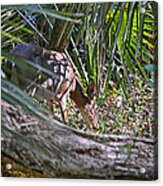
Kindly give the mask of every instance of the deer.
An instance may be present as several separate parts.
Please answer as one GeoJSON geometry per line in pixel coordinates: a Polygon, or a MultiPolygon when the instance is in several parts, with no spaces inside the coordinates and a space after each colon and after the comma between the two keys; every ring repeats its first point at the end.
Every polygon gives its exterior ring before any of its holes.
{"type": "Polygon", "coordinates": [[[73,66],[70,60],[64,52],[60,52],[46,49],[37,45],[30,43],[29,44],[19,43],[10,52],[13,56],[18,58],[22,60],[27,63],[27,65],[35,67],[35,71],[30,72],[30,71],[21,68],[17,66],[15,68],[16,73],[16,77],[13,78],[18,85],[27,90],[32,97],[34,97],[40,101],[46,100],[50,105],[52,111],[53,109],[53,103],[59,103],[63,121],[68,124],[68,114],[66,106],[67,100],[68,98],[72,99],[77,107],[81,113],[83,119],[89,128],[94,129],[98,129],[99,127],[95,105],[95,99],[96,101],[95,94],[95,84],[88,85],[87,92],[86,94],[83,88],[78,79],[76,78],[73,66]]]}

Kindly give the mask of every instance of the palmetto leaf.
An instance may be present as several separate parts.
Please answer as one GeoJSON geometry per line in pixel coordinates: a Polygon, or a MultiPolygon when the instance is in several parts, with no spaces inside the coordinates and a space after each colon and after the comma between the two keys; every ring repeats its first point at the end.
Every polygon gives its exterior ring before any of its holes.
{"type": "Polygon", "coordinates": [[[119,78],[118,83],[123,82],[123,86],[122,90],[127,100],[127,93],[125,90],[125,86],[130,80],[128,74],[133,73],[137,73],[137,68],[147,83],[151,77],[148,71],[147,73],[146,65],[154,65],[157,57],[157,12],[155,12],[155,7],[156,5],[151,2],[128,2],[124,3],[120,2],[118,3],[90,3],[75,5],[76,4],[52,5],[26,5],[2,6],[1,18],[2,20],[2,49],[12,48],[13,43],[18,42],[28,42],[33,41],[41,46],[48,47],[51,41],[54,26],[57,20],[64,21],[64,26],[61,30],[57,32],[59,38],[58,42],[62,42],[63,37],[70,40],[67,52],[66,53],[72,57],[77,76],[82,80],[84,87],[92,81],[96,83],[97,89],[97,94],[107,92],[110,81],[117,81],[117,73],[119,78]],[[67,33],[66,31],[68,23],[72,23],[72,32],[67,33]],[[121,78],[120,71],[123,70],[123,75],[121,78]]]}

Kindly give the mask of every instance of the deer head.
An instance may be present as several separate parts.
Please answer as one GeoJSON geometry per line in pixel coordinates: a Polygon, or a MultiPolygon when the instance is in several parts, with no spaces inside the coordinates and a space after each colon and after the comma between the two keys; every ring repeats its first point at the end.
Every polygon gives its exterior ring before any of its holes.
{"type": "Polygon", "coordinates": [[[95,94],[96,86],[94,84],[88,85],[87,91],[87,95],[84,94],[83,89],[79,82],[77,81],[76,80],[76,85],[75,90],[70,93],[70,95],[71,99],[75,102],[80,111],[82,115],[83,119],[90,128],[94,129],[98,129],[99,127],[97,116],[96,110],[95,105],[96,107],[95,100],[95,94]]]}

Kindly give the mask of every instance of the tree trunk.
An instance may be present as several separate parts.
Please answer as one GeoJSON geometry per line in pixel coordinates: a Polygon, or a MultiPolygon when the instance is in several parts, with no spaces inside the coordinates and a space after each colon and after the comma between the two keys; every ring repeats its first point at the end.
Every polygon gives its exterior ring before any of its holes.
{"type": "Polygon", "coordinates": [[[75,130],[57,121],[51,119],[45,115],[40,121],[19,106],[15,106],[3,100],[1,103],[2,107],[2,144],[1,142],[2,150],[2,176],[27,177],[65,178],[78,178],[101,179],[125,179],[148,180],[152,180],[157,179],[157,148],[157,139],[148,139],[137,137],[128,136],[100,135],[75,130]],[[7,169],[9,168],[7,164],[11,164],[11,169],[7,169]]]}
{"type": "MultiPolygon", "coordinates": [[[[72,29],[73,26],[75,22],[69,20],[65,21],[65,20],[56,19],[55,22],[54,26],[53,24],[53,29],[51,38],[50,42],[49,49],[54,50],[61,52],[65,52],[64,51],[67,47],[69,43],[71,35],[72,29]]],[[[63,10],[68,12],[69,13],[76,13],[78,8],[81,5],[77,4],[73,4],[73,7],[72,4],[59,4],[58,6],[59,10],[63,11],[63,10]]]]}

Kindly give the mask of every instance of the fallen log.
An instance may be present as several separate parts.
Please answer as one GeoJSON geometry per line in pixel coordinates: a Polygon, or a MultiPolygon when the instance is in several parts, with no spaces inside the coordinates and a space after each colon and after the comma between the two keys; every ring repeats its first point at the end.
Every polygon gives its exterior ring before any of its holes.
{"type": "Polygon", "coordinates": [[[2,161],[2,176],[27,177],[65,178],[77,178],[100,179],[121,179],[152,180],[157,179],[157,149],[155,149],[158,140],[129,136],[99,135],[75,130],[57,121],[45,117],[42,121],[41,121],[29,114],[29,113],[18,106],[15,106],[3,100],[1,101],[2,108],[2,161]],[[11,169],[7,166],[11,164],[11,169]]]}

